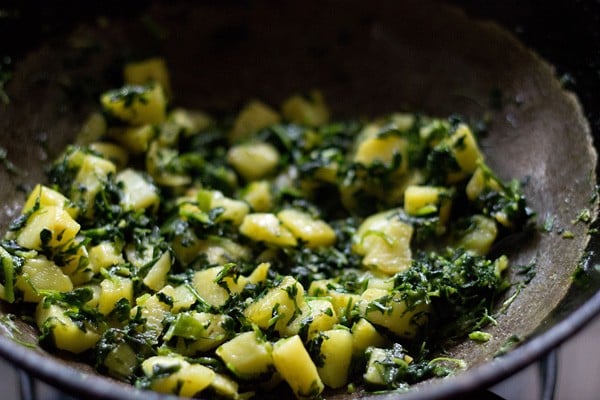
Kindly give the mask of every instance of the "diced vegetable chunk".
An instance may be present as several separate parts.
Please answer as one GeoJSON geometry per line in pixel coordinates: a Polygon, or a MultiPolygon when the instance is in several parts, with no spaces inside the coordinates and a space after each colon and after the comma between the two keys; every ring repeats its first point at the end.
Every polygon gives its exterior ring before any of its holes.
{"type": "Polygon", "coordinates": [[[233,128],[229,135],[230,141],[235,141],[246,138],[255,133],[261,129],[273,124],[279,122],[280,118],[279,114],[268,106],[260,101],[254,100],[247,104],[240,112],[235,120],[233,128]]]}
{"type": "Polygon", "coordinates": [[[291,96],[290,98],[286,99],[282,105],[282,113],[285,118],[290,121],[311,126],[318,126],[327,123],[329,119],[329,111],[322,94],[318,91],[312,91],[309,98],[298,95],[291,96]]]}
{"type": "Polygon", "coordinates": [[[165,341],[174,338],[178,338],[176,347],[181,354],[192,356],[199,352],[205,352],[216,348],[231,337],[231,333],[226,329],[226,325],[231,322],[231,317],[223,314],[216,314],[205,312],[199,312],[191,311],[189,312],[179,313],[176,318],[172,321],[167,332],[164,337],[165,341]]]}
{"type": "Polygon", "coordinates": [[[396,158],[399,158],[398,168],[398,172],[405,172],[408,166],[407,149],[408,151],[408,141],[402,137],[393,135],[381,136],[377,136],[377,127],[371,126],[366,128],[366,133],[362,136],[366,136],[359,144],[354,157],[354,161],[366,165],[371,165],[375,163],[380,163],[389,167],[394,163],[396,158]]]}
{"type": "Polygon", "coordinates": [[[352,351],[353,346],[352,335],[348,330],[342,329],[323,330],[320,334],[323,339],[320,349],[320,354],[323,359],[323,365],[317,368],[319,375],[326,386],[333,388],[340,388],[347,384],[348,380],[349,370],[353,352],[352,351]]]}
{"type": "Polygon", "coordinates": [[[295,246],[297,241],[293,234],[281,222],[274,214],[266,213],[251,213],[246,215],[239,229],[242,234],[255,241],[260,241],[277,246],[295,246]]]}
{"type": "Polygon", "coordinates": [[[195,273],[193,277],[193,285],[197,292],[205,302],[216,307],[219,307],[225,304],[229,298],[229,293],[227,289],[223,287],[217,282],[217,278],[223,267],[213,267],[195,273]]]}
{"type": "Polygon", "coordinates": [[[171,268],[171,257],[169,253],[165,252],[149,270],[143,280],[143,282],[146,286],[155,291],[159,291],[164,287],[166,283],[167,275],[171,268]]]}
{"type": "Polygon", "coordinates": [[[376,329],[370,322],[363,318],[360,318],[353,326],[351,331],[353,344],[353,353],[356,357],[362,355],[368,347],[382,347],[386,342],[385,337],[379,333],[376,329]]]}
{"type": "Polygon", "coordinates": [[[411,225],[400,221],[396,215],[397,211],[387,211],[370,216],[361,224],[356,233],[353,240],[353,251],[360,255],[364,256],[362,263],[367,267],[373,267],[382,272],[391,275],[395,273],[403,271],[410,267],[412,256],[410,245],[413,229],[411,225]]]}
{"type": "Polygon", "coordinates": [[[440,187],[410,185],[405,189],[404,196],[404,208],[407,214],[417,216],[425,216],[431,214],[438,214],[442,224],[446,224],[450,217],[451,201],[451,194],[446,188],[440,187]]]}
{"type": "Polygon", "coordinates": [[[258,337],[255,331],[248,331],[240,334],[218,347],[216,353],[225,363],[228,369],[235,375],[243,379],[256,379],[267,374],[272,373],[273,368],[272,347],[270,343],[258,337]]]}
{"type": "Polygon", "coordinates": [[[44,185],[38,184],[31,192],[24,205],[22,210],[22,214],[26,214],[28,212],[33,211],[36,205],[41,208],[49,206],[55,206],[64,209],[73,219],[77,218],[78,210],[69,199],[62,194],[44,185]]]}
{"type": "Polygon", "coordinates": [[[129,278],[113,276],[105,279],[100,283],[101,289],[98,305],[98,311],[107,316],[115,307],[119,301],[123,300],[131,304],[133,303],[133,281],[129,278]]]}
{"type": "Polygon", "coordinates": [[[39,302],[43,296],[42,291],[49,291],[68,292],[73,289],[73,285],[68,276],[64,274],[60,267],[43,257],[27,259],[22,268],[21,274],[17,276],[15,287],[23,292],[23,300],[27,302],[39,302]]]}
{"type": "Polygon", "coordinates": [[[386,290],[373,288],[365,290],[362,294],[359,306],[361,316],[376,325],[386,328],[398,336],[409,339],[415,337],[420,329],[427,321],[429,308],[427,304],[421,303],[410,305],[403,299],[401,293],[397,292],[390,292],[386,290]]]}
{"type": "Polygon", "coordinates": [[[35,317],[37,325],[44,335],[48,335],[52,340],[54,345],[59,349],[68,351],[76,354],[81,353],[91,348],[97,343],[100,338],[100,334],[96,332],[89,326],[85,326],[72,320],[66,313],[67,310],[56,304],[45,304],[43,301],[38,304],[35,317]]]}
{"type": "Polygon", "coordinates": [[[324,388],[323,383],[318,373],[317,368],[311,359],[302,342],[298,334],[288,338],[282,339],[276,342],[273,349],[273,359],[275,367],[291,388],[298,399],[312,399],[317,398],[324,388]]]}
{"type": "Polygon", "coordinates": [[[49,248],[52,249],[66,249],[74,240],[80,229],[80,224],[76,222],[64,208],[56,206],[47,206],[36,211],[30,215],[25,226],[19,233],[16,240],[19,245],[28,249],[41,250],[49,248]]]}
{"type": "Polygon", "coordinates": [[[161,393],[174,394],[185,397],[192,397],[208,387],[212,382],[215,376],[215,372],[208,367],[198,364],[191,364],[180,357],[159,356],[155,356],[147,359],[142,362],[142,370],[147,378],[151,380],[150,388],[161,393]]]}
{"type": "Polygon", "coordinates": [[[458,245],[479,255],[486,255],[489,251],[497,236],[498,230],[496,223],[493,219],[480,215],[473,215],[470,220],[471,224],[467,229],[463,236],[458,240],[458,245]]]}
{"type": "Polygon", "coordinates": [[[261,297],[252,302],[244,311],[244,315],[252,322],[263,329],[268,329],[273,325],[278,332],[283,332],[287,327],[288,323],[304,303],[304,288],[293,278],[287,275],[277,286],[270,289],[261,297]]]}
{"type": "Polygon", "coordinates": [[[160,200],[157,188],[139,173],[131,169],[126,169],[117,174],[115,181],[123,185],[123,197],[121,200],[121,204],[125,210],[141,210],[149,208],[154,209],[158,207],[160,200]]]}
{"type": "Polygon", "coordinates": [[[300,311],[296,317],[289,322],[283,333],[286,336],[291,336],[295,334],[299,334],[303,337],[310,338],[322,331],[330,329],[339,321],[331,302],[325,299],[310,299],[300,305],[300,311]]]}
{"type": "Polygon", "coordinates": [[[231,147],[227,154],[227,161],[242,177],[248,181],[253,181],[265,178],[276,170],[280,157],[279,153],[273,145],[262,142],[253,142],[249,143],[245,143],[231,147]]]}
{"type": "Polygon", "coordinates": [[[166,118],[166,108],[167,100],[165,94],[161,85],[156,83],[143,86],[137,85],[128,85],[121,88],[104,93],[101,97],[101,103],[105,111],[111,115],[133,125],[156,124],[163,122],[166,118]]]}
{"type": "Polygon", "coordinates": [[[290,209],[286,209],[279,212],[277,216],[282,223],[296,238],[300,240],[308,247],[321,247],[330,246],[336,241],[335,232],[327,223],[322,220],[316,219],[312,217],[307,213],[298,210],[290,209]]]}

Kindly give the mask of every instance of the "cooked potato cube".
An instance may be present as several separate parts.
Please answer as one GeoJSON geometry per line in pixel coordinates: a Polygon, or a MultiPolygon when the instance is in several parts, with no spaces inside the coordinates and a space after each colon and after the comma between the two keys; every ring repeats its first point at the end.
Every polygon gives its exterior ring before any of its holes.
{"type": "Polygon", "coordinates": [[[73,284],[67,275],[53,262],[46,259],[45,257],[39,256],[40,257],[27,259],[23,265],[21,272],[16,278],[15,287],[23,292],[23,300],[27,302],[39,302],[44,295],[40,292],[44,290],[50,290],[62,292],[68,292],[73,290],[73,284]]]}
{"type": "Polygon", "coordinates": [[[254,212],[267,212],[271,210],[273,206],[273,196],[271,192],[271,184],[267,181],[255,181],[249,183],[242,194],[242,199],[247,203],[248,203],[254,212]]]}
{"type": "Polygon", "coordinates": [[[226,160],[246,181],[253,181],[262,179],[272,174],[276,171],[280,158],[279,152],[273,145],[263,142],[252,142],[248,143],[244,143],[231,147],[227,153],[226,160]]]}
{"type": "Polygon", "coordinates": [[[185,243],[182,243],[183,239],[178,236],[173,243],[173,250],[177,259],[183,264],[187,265],[191,263],[201,255],[206,258],[207,262],[212,265],[221,265],[238,260],[245,260],[249,259],[250,253],[249,249],[229,239],[222,237],[210,236],[205,239],[198,239],[195,235],[191,235],[185,239],[185,243]]]}
{"type": "Polygon", "coordinates": [[[142,154],[149,150],[150,144],[155,137],[157,133],[154,126],[151,124],[146,124],[139,126],[128,127],[121,129],[112,128],[107,134],[119,143],[132,154],[142,154]]]}
{"type": "Polygon", "coordinates": [[[291,388],[298,399],[312,399],[317,398],[324,388],[323,383],[318,373],[317,368],[311,358],[298,335],[291,336],[293,337],[281,339],[274,344],[272,355],[274,363],[276,369],[291,388]]]}
{"type": "Polygon", "coordinates": [[[177,150],[169,147],[162,146],[157,139],[150,143],[146,156],[146,169],[147,171],[158,185],[166,186],[172,188],[177,188],[189,184],[191,181],[191,177],[182,173],[174,173],[168,172],[167,168],[170,162],[178,156],[177,150]]]}
{"type": "Polygon", "coordinates": [[[282,223],[295,237],[303,242],[308,248],[317,247],[324,247],[333,245],[336,238],[335,232],[325,221],[313,218],[307,213],[298,210],[290,209],[286,209],[279,212],[277,216],[282,223]]]}
{"type": "Polygon", "coordinates": [[[35,319],[38,327],[42,332],[50,332],[55,346],[59,349],[68,351],[72,353],[78,354],[94,347],[100,338],[100,334],[86,324],[85,328],[78,323],[74,322],[70,317],[65,314],[66,310],[59,305],[51,304],[45,304],[41,300],[36,309],[35,319]]]}
{"type": "Polygon", "coordinates": [[[367,367],[363,377],[366,383],[370,385],[380,386],[381,385],[385,386],[387,382],[385,377],[385,373],[386,369],[385,367],[388,362],[394,360],[388,360],[388,355],[385,349],[379,348],[374,347],[369,349],[367,367]]]}
{"type": "Polygon", "coordinates": [[[143,86],[137,85],[126,85],[121,88],[104,93],[101,97],[101,103],[104,109],[107,113],[132,125],[157,124],[164,122],[166,118],[166,110],[167,100],[163,89],[161,85],[157,83],[143,86]]]}
{"type": "Polygon", "coordinates": [[[277,286],[270,289],[263,295],[250,304],[244,311],[244,315],[252,322],[263,329],[269,329],[273,324],[277,331],[281,333],[285,331],[290,320],[304,304],[304,290],[301,284],[290,276],[286,276],[277,286]]]}
{"type": "Polygon", "coordinates": [[[74,219],[77,217],[79,211],[69,199],[60,193],[44,185],[38,184],[30,193],[22,209],[22,214],[32,211],[37,204],[41,208],[49,206],[54,206],[62,208],[74,219]]]}
{"type": "Polygon", "coordinates": [[[170,305],[163,302],[163,298],[156,295],[157,294],[151,295],[147,293],[135,299],[136,301],[136,306],[131,309],[131,314],[132,316],[136,315],[139,310],[144,321],[144,326],[146,334],[151,333],[157,338],[164,328],[163,320],[164,321],[170,310],[170,305]]]}
{"type": "Polygon", "coordinates": [[[187,284],[182,284],[174,287],[167,285],[160,290],[160,292],[165,294],[171,298],[173,303],[171,309],[171,313],[177,313],[188,310],[197,300],[195,295],[187,284]]]}
{"type": "Polygon", "coordinates": [[[414,360],[406,353],[400,344],[396,343],[391,349],[387,348],[370,347],[366,353],[368,359],[366,371],[363,375],[364,382],[370,386],[376,386],[387,387],[391,379],[404,369],[414,360]]]}
{"type": "Polygon", "coordinates": [[[372,288],[364,291],[361,295],[361,299],[358,305],[361,316],[376,325],[386,328],[400,337],[410,339],[416,336],[421,326],[427,321],[429,308],[427,304],[421,303],[408,307],[406,301],[401,298],[401,294],[397,292],[391,292],[381,289],[372,288]]]}
{"type": "Polygon", "coordinates": [[[374,268],[381,272],[390,275],[403,271],[410,267],[412,259],[412,253],[410,247],[410,241],[412,237],[413,229],[411,225],[400,221],[396,215],[397,211],[393,210],[376,214],[369,217],[360,225],[353,239],[353,244],[352,248],[355,253],[363,256],[362,264],[368,268],[374,268]]]}
{"type": "Polygon", "coordinates": [[[427,215],[434,213],[439,214],[440,224],[446,224],[449,220],[451,208],[451,194],[448,189],[441,187],[428,186],[410,185],[405,189],[404,196],[404,208],[407,214],[417,216],[427,215]]]}
{"type": "Polygon", "coordinates": [[[489,251],[498,234],[498,229],[495,220],[481,215],[475,215],[471,217],[471,225],[462,237],[458,241],[457,245],[478,255],[486,255],[489,251]]]}
{"type": "Polygon", "coordinates": [[[248,331],[240,334],[219,346],[216,350],[216,354],[221,358],[229,370],[236,376],[242,379],[258,379],[268,374],[272,373],[274,368],[272,354],[272,345],[267,341],[262,339],[253,331],[248,331]]]}
{"type": "Polygon", "coordinates": [[[235,380],[228,376],[220,373],[216,373],[211,383],[210,388],[221,398],[227,399],[238,400],[245,399],[252,396],[253,392],[245,393],[241,396],[239,392],[239,384],[235,380]]]}
{"type": "Polygon", "coordinates": [[[397,172],[402,173],[406,171],[408,167],[408,140],[402,137],[394,135],[378,136],[379,127],[375,125],[369,125],[359,138],[359,142],[353,158],[355,162],[367,165],[372,165],[377,162],[389,167],[393,164],[395,158],[400,156],[400,163],[397,172]]]}
{"type": "Polygon", "coordinates": [[[231,332],[227,330],[225,326],[231,322],[231,317],[223,314],[214,314],[212,313],[191,311],[178,314],[176,319],[172,322],[168,330],[164,336],[164,341],[169,341],[174,337],[178,338],[176,345],[176,349],[180,354],[192,356],[200,352],[205,352],[214,349],[231,337],[231,332]]]}
{"type": "Polygon", "coordinates": [[[363,318],[360,318],[352,327],[351,331],[352,335],[353,349],[353,353],[356,357],[362,355],[368,347],[381,347],[386,343],[386,339],[377,330],[370,322],[363,318]]]}
{"type": "Polygon", "coordinates": [[[85,122],[83,124],[75,140],[75,144],[84,146],[96,141],[106,134],[107,130],[107,121],[101,113],[97,112],[93,112],[93,113],[89,115],[85,122]]]}
{"type": "Polygon", "coordinates": [[[107,369],[110,376],[123,380],[128,378],[134,374],[138,364],[137,355],[133,349],[126,343],[120,343],[109,351],[104,360],[103,364],[107,369]]]}
{"type": "Polygon", "coordinates": [[[80,225],[71,216],[64,208],[56,206],[46,206],[31,214],[28,219],[26,224],[18,234],[16,240],[19,245],[28,249],[41,250],[48,248],[58,250],[67,248],[74,240],[80,229],[80,225]]]}
{"type": "Polygon", "coordinates": [[[270,213],[250,213],[244,217],[243,221],[239,228],[240,233],[255,241],[261,241],[273,245],[281,247],[294,246],[298,243],[296,239],[289,229],[285,227],[275,215],[270,213]]]}
{"type": "Polygon", "coordinates": [[[464,124],[460,124],[452,135],[445,141],[443,143],[450,146],[461,171],[450,173],[447,180],[451,183],[458,182],[474,172],[480,163],[484,158],[478,146],[475,138],[472,132],[468,126],[464,124]]]}
{"type": "Polygon", "coordinates": [[[218,266],[196,272],[193,276],[192,285],[205,302],[215,307],[219,307],[225,304],[229,298],[229,291],[223,287],[218,283],[216,281],[218,275],[222,271],[223,267],[218,266]]]}
{"type": "Polygon", "coordinates": [[[151,289],[155,291],[159,291],[165,286],[167,277],[172,265],[171,257],[168,251],[163,253],[161,257],[157,261],[148,271],[146,275],[143,280],[144,285],[151,289]]]}
{"type": "Polygon", "coordinates": [[[302,337],[311,338],[316,334],[322,331],[330,329],[338,322],[333,306],[329,300],[321,299],[310,299],[300,306],[300,313],[292,320],[288,322],[287,326],[283,332],[283,336],[291,336],[299,333],[302,337]]]}
{"type": "Polygon", "coordinates": [[[115,181],[123,185],[123,196],[121,200],[122,207],[126,210],[141,210],[149,208],[154,209],[158,208],[160,201],[157,188],[138,172],[131,169],[126,169],[116,174],[115,181]]]}
{"type": "Polygon", "coordinates": [[[351,318],[351,314],[356,304],[360,298],[360,295],[352,293],[348,293],[345,289],[336,284],[331,279],[326,279],[322,280],[316,280],[312,281],[308,291],[309,296],[322,297],[326,297],[330,299],[335,314],[338,319],[341,319],[346,317],[351,318]]]}
{"type": "Polygon", "coordinates": [[[319,91],[312,91],[309,98],[297,95],[292,96],[284,101],[282,105],[282,115],[288,120],[300,124],[311,126],[318,126],[327,123],[329,119],[329,111],[322,95],[319,91]]]}
{"type": "Polygon", "coordinates": [[[121,264],[125,262],[121,252],[117,247],[116,243],[108,241],[104,241],[89,249],[88,256],[90,265],[94,272],[99,272],[103,268],[108,268],[114,265],[121,264]]]}
{"type": "Polygon", "coordinates": [[[81,158],[80,168],[74,180],[72,187],[71,199],[80,207],[85,211],[85,215],[89,217],[93,214],[93,210],[94,198],[102,189],[109,175],[116,173],[116,165],[112,162],[103,158],[88,154],[83,154],[81,158]]]}
{"type": "Polygon", "coordinates": [[[199,364],[190,364],[181,357],[159,356],[154,356],[147,359],[142,362],[142,370],[147,378],[151,379],[150,389],[163,393],[174,394],[185,397],[192,397],[208,387],[214,379],[215,373],[212,369],[199,364]]]}
{"type": "Polygon", "coordinates": [[[114,163],[117,169],[122,169],[127,165],[129,157],[127,151],[120,146],[113,143],[96,141],[89,144],[88,148],[94,152],[99,154],[103,158],[108,160],[114,163]]]}
{"type": "Polygon", "coordinates": [[[189,136],[210,127],[213,123],[212,117],[204,112],[196,110],[191,110],[180,108],[175,108],[169,115],[169,120],[173,121],[177,126],[183,129],[183,133],[189,136]]]}
{"type": "Polygon", "coordinates": [[[248,205],[244,202],[239,200],[235,200],[225,196],[219,191],[200,190],[198,194],[199,204],[201,203],[200,208],[204,211],[208,211],[217,208],[222,208],[223,212],[215,219],[218,221],[229,221],[238,226],[241,224],[245,216],[249,213],[250,209],[248,205]]]}
{"type": "Polygon", "coordinates": [[[327,386],[333,388],[340,388],[348,383],[349,370],[352,357],[353,341],[351,333],[344,329],[323,330],[320,335],[324,338],[320,348],[320,354],[323,359],[323,365],[318,367],[317,369],[323,383],[327,386]]]}
{"type": "Polygon", "coordinates": [[[113,276],[105,279],[100,283],[101,291],[98,303],[98,311],[107,316],[115,307],[120,300],[124,299],[132,305],[133,299],[133,281],[129,278],[113,276]]]}
{"type": "Polygon", "coordinates": [[[262,129],[279,122],[280,118],[279,114],[267,105],[257,100],[255,100],[248,103],[240,112],[237,116],[229,136],[230,141],[234,142],[246,138],[262,129]]]}

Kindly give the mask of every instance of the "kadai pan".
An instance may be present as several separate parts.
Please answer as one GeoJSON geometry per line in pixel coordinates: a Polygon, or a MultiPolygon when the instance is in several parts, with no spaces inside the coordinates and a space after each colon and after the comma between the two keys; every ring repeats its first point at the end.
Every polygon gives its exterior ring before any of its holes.
{"type": "MultiPolygon", "coordinates": [[[[324,94],[335,116],[375,116],[399,110],[421,112],[439,116],[459,114],[468,118],[489,118],[489,132],[480,142],[489,164],[502,177],[522,180],[539,225],[552,219],[552,230],[518,237],[503,247],[514,265],[536,262],[536,275],[505,311],[497,315],[497,325],[486,327],[493,339],[483,344],[467,340],[448,349],[448,356],[464,359],[469,369],[451,377],[423,382],[406,393],[370,394],[364,392],[325,394],[328,399],[374,398],[434,399],[458,396],[484,389],[539,359],[570,336],[600,311],[600,282],[594,274],[595,254],[588,224],[572,224],[581,210],[588,209],[596,216],[596,152],[593,145],[593,135],[577,97],[564,84],[550,64],[489,17],[493,16],[465,1],[467,12],[451,3],[416,1],[391,2],[224,2],[135,2],[140,11],[103,14],[100,6],[63,32],[38,42],[15,60],[13,78],[5,85],[10,101],[0,106],[0,143],[20,173],[0,172],[0,230],[5,231],[18,212],[25,195],[21,189],[45,180],[45,166],[74,138],[87,114],[96,107],[99,92],[121,84],[120,67],[125,61],[159,54],[167,59],[176,103],[181,106],[212,110],[233,109],[252,97],[277,105],[288,94],[318,87],[324,94]],[[495,357],[515,337],[522,342],[502,356],[495,357]],[[490,95],[499,91],[505,101],[492,108],[490,95]],[[574,287],[573,276],[577,271],[585,284],[574,287]],[[568,230],[574,235],[569,240],[561,233],[568,230]]],[[[16,330],[3,323],[0,327],[0,355],[22,370],[71,394],[88,398],[117,399],[150,399],[162,397],[98,375],[91,367],[47,352],[36,345],[36,329],[16,318],[16,330]],[[34,343],[33,348],[16,343],[34,343]]],[[[0,317],[15,311],[2,303],[0,317]]]]}

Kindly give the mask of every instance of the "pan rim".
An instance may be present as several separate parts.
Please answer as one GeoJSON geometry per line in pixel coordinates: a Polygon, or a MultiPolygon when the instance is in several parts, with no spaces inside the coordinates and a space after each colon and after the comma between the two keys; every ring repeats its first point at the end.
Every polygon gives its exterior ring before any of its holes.
{"type": "MultiPolygon", "coordinates": [[[[413,388],[406,392],[391,392],[381,395],[373,395],[373,399],[391,399],[401,395],[403,400],[432,399],[430,400],[450,398],[486,389],[537,361],[579,331],[600,314],[600,291],[597,291],[594,295],[565,318],[543,333],[533,336],[505,355],[475,367],[465,372],[413,388]]],[[[78,371],[39,352],[22,345],[7,337],[0,335],[0,356],[17,367],[25,371],[34,377],[68,394],[83,395],[106,399],[166,399],[175,397],[137,388],[99,375],[78,371]]]]}

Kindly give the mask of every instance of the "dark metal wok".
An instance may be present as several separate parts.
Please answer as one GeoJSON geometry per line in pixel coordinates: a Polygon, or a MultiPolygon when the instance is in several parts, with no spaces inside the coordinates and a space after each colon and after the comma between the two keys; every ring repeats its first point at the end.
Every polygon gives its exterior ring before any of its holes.
{"type": "MultiPolygon", "coordinates": [[[[168,61],[178,105],[215,110],[231,109],[251,96],[277,104],[290,93],[316,87],[322,89],[336,115],[378,115],[397,110],[421,111],[442,116],[455,112],[475,119],[487,113],[491,118],[490,132],[481,142],[489,163],[504,178],[515,177],[527,182],[525,189],[541,225],[552,220],[550,231],[519,237],[502,246],[515,265],[537,262],[537,274],[505,311],[497,316],[498,325],[487,328],[494,338],[483,345],[468,340],[448,350],[451,356],[465,359],[471,368],[455,377],[418,384],[410,393],[381,395],[372,398],[444,398],[488,387],[543,356],[600,311],[600,281],[595,270],[596,256],[586,223],[573,223],[584,208],[596,215],[596,155],[589,126],[578,100],[565,90],[552,67],[497,24],[475,19],[450,5],[416,1],[394,2],[332,2],[282,4],[268,1],[220,4],[183,2],[160,3],[149,6],[141,17],[90,18],[67,35],[56,37],[27,54],[16,64],[13,78],[6,86],[11,103],[0,106],[0,143],[20,172],[17,176],[4,169],[0,170],[0,231],[5,231],[10,220],[18,213],[25,194],[17,189],[44,180],[44,166],[73,138],[100,91],[120,84],[119,68],[125,60],[161,53],[168,61]],[[522,343],[502,357],[494,357],[516,338],[522,343]],[[576,271],[584,284],[571,285],[576,271]],[[574,238],[566,238],[565,231],[572,232],[574,238]]],[[[17,329],[6,323],[0,324],[0,355],[37,377],[72,393],[99,398],[150,399],[158,396],[97,375],[89,366],[18,343],[35,343],[36,330],[17,318],[13,321],[17,329]]],[[[0,314],[4,321],[16,311],[1,303],[0,314]]],[[[466,1],[467,9],[485,15],[494,9],[477,10],[466,1]]],[[[358,398],[354,395],[339,394],[330,398],[358,398]]]]}

